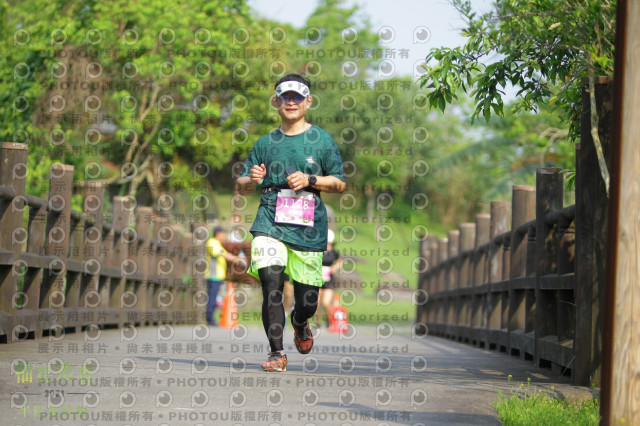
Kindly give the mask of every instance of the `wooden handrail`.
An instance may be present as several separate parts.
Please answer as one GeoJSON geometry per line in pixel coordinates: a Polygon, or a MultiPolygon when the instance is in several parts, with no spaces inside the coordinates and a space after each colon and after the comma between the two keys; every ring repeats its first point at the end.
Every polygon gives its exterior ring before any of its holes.
{"type": "Polygon", "coordinates": [[[102,326],[111,325],[122,326],[127,323],[138,325],[164,323],[205,322],[202,294],[206,295],[204,271],[193,267],[199,258],[205,259],[202,244],[193,239],[191,232],[183,233],[173,225],[169,240],[158,240],[157,230],[168,223],[166,219],[154,214],[150,207],[138,206],[130,210],[122,197],[113,197],[112,223],[103,220],[104,185],[100,182],[74,186],[84,192],[83,212],[70,207],[73,187],[73,167],[59,164],[51,165],[49,198],[41,198],[25,193],[25,181],[15,177],[15,167],[21,167],[21,173],[26,163],[27,149],[26,144],[2,143],[0,149],[0,207],[5,212],[0,218],[0,262],[42,270],[43,274],[26,274],[17,294],[17,274],[0,275],[0,338],[9,343],[26,338],[58,333],[62,330],[79,332],[88,325],[102,326]],[[26,207],[29,213],[28,227],[23,228],[23,212],[26,207]],[[188,276],[192,286],[186,285],[183,276],[188,276]],[[137,219],[130,222],[131,214],[137,219]]]}

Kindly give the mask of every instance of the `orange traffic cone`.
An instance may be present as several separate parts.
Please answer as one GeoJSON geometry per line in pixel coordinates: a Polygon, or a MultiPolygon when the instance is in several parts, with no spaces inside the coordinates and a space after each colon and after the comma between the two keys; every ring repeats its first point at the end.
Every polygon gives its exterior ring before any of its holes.
{"type": "Polygon", "coordinates": [[[330,325],[329,332],[336,333],[341,333],[346,331],[348,327],[348,318],[347,309],[339,304],[340,298],[339,294],[335,293],[333,299],[333,303],[331,309],[330,321],[330,325]]]}
{"type": "Polygon", "coordinates": [[[235,286],[233,282],[229,282],[227,285],[227,291],[224,300],[224,304],[221,315],[219,323],[220,327],[229,328],[236,328],[238,324],[237,317],[238,319],[236,302],[234,290],[235,290],[235,286]]]}

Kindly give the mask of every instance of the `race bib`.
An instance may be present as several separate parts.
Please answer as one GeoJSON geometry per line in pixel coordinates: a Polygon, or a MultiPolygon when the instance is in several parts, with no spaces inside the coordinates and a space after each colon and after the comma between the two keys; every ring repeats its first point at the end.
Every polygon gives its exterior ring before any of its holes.
{"type": "Polygon", "coordinates": [[[331,278],[332,273],[331,270],[331,266],[322,266],[322,273],[323,281],[328,282],[331,278]]]}
{"type": "Polygon", "coordinates": [[[275,217],[274,222],[279,223],[292,224],[313,227],[314,223],[315,201],[314,194],[306,191],[301,191],[297,195],[295,191],[288,189],[281,189],[277,195],[276,202],[275,217]]]}

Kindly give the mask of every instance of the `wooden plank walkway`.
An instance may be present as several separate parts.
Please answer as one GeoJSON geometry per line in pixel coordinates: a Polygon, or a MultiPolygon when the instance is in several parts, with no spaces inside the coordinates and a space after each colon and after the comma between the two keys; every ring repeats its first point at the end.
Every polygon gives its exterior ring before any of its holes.
{"type": "Polygon", "coordinates": [[[497,398],[497,390],[509,391],[508,374],[516,381],[527,381],[562,396],[588,393],[589,389],[570,386],[568,377],[559,377],[549,370],[533,367],[530,362],[434,337],[413,336],[410,327],[389,329],[359,326],[353,334],[341,336],[321,330],[312,354],[298,355],[292,343],[293,332],[289,326],[285,333],[285,348],[290,363],[285,373],[265,373],[259,368],[268,350],[262,328],[241,326],[234,330],[199,326],[179,325],[105,330],[65,335],[59,340],[28,340],[0,347],[0,425],[59,424],[164,424],[173,425],[220,424],[353,424],[410,424],[500,424],[496,412],[489,404],[497,398]]]}

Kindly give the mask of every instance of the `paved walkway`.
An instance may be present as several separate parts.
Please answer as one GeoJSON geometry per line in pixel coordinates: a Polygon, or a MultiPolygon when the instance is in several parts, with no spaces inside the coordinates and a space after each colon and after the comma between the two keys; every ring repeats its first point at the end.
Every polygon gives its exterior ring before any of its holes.
{"type": "Polygon", "coordinates": [[[127,425],[217,425],[221,424],[240,425],[339,425],[500,424],[495,411],[490,405],[500,389],[507,391],[512,387],[506,378],[510,373],[515,381],[527,381],[545,388],[554,385],[555,392],[566,395],[585,390],[570,387],[566,378],[558,377],[548,370],[534,368],[530,362],[432,337],[412,337],[410,329],[378,330],[374,327],[359,327],[352,336],[341,336],[321,331],[311,354],[299,355],[292,344],[293,331],[288,328],[284,338],[289,364],[286,373],[265,373],[259,368],[268,350],[262,329],[241,327],[234,330],[196,326],[160,326],[67,335],[60,340],[30,340],[0,347],[0,425],[7,425],[127,425]]]}

